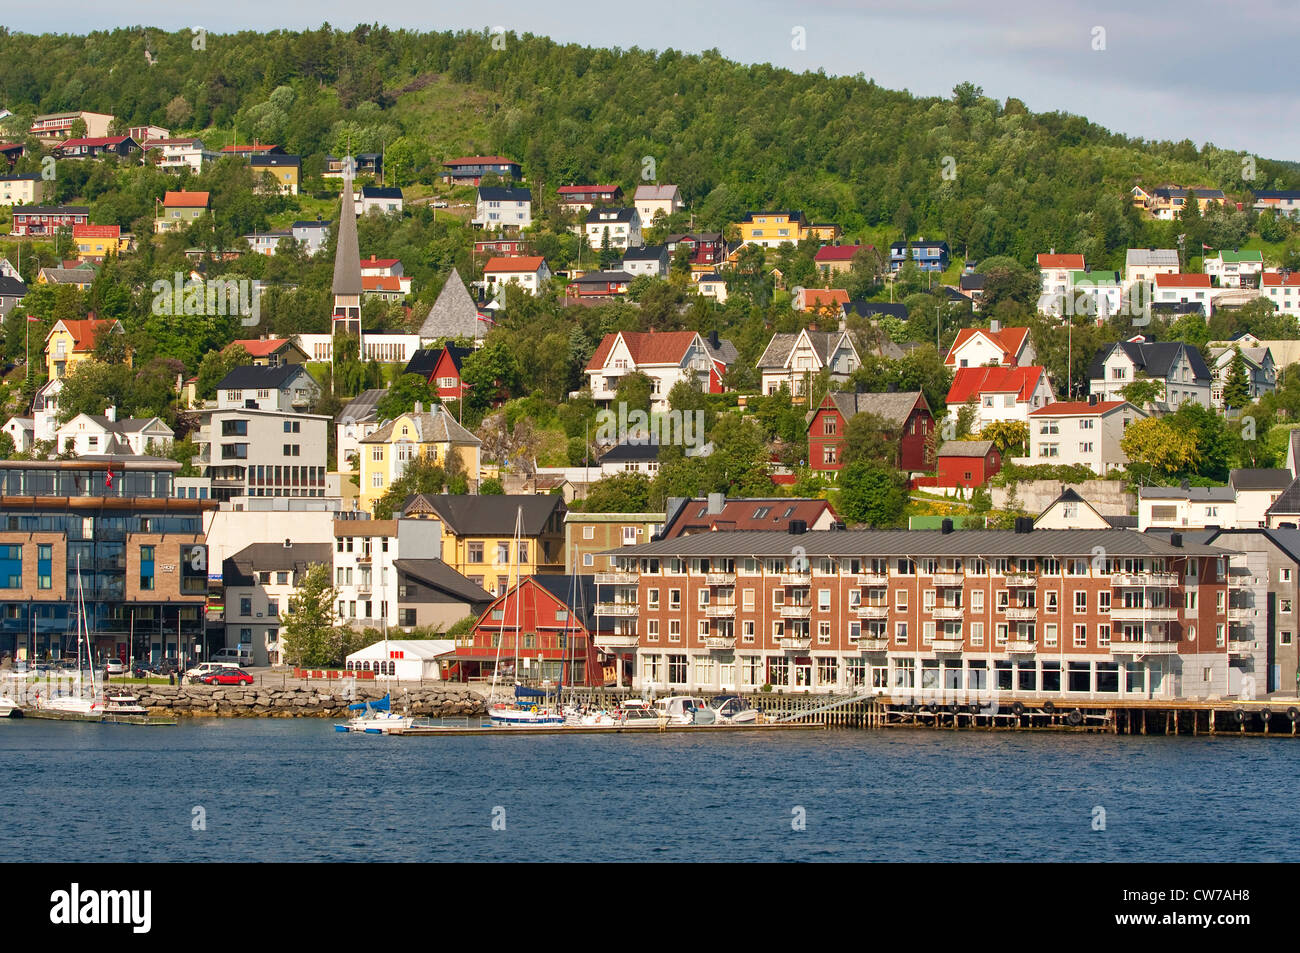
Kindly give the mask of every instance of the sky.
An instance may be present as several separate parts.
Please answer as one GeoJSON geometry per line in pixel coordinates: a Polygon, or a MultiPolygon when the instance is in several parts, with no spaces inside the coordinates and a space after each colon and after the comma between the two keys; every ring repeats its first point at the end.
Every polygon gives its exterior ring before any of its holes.
{"type": "Polygon", "coordinates": [[[255,0],[224,0],[219,6],[180,12],[173,0],[119,0],[113,5],[69,0],[56,5],[9,5],[3,19],[12,32],[79,32],[141,23],[172,30],[202,27],[211,32],[355,26],[359,9],[381,13],[385,26],[426,31],[503,28],[591,46],[699,52],[714,47],[733,60],[841,75],[863,74],[884,87],[947,97],[956,84],[969,80],[994,99],[1019,98],[1033,111],[1063,111],[1081,115],[1115,131],[1146,139],[1190,140],[1276,159],[1300,160],[1300,99],[1288,91],[1284,75],[1300,47],[1300,5],[1291,0],[1258,0],[1243,8],[1197,0],[1174,3],[1112,0],[995,0],[990,6],[965,0],[796,0],[716,0],[597,3],[586,0],[477,0],[473,4],[410,0],[387,0],[380,9],[334,0],[317,0],[301,8],[255,0]]]}

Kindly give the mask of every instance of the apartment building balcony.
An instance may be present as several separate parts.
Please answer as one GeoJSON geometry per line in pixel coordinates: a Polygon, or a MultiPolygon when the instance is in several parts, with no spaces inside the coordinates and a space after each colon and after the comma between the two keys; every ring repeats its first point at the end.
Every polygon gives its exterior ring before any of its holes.
{"type": "Polygon", "coordinates": [[[1112,637],[1110,648],[1112,655],[1171,655],[1178,654],[1179,645],[1177,641],[1167,640],[1134,640],[1126,639],[1121,635],[1112,637]]]}
{"type": "Polygon", "coordinates": [[[932,575],[933,585],[937,587],[961,587],[964,583],[964,576],[960,573],[936,573],[932,575]]]}
{"type": "Polygon", "coordinates": [[[1248,657],[1253,655],[1256,644],[1254,641],[1246,640],[1229,640],[1227,646],[1229,655],[1237,657],[1248,657]]]}
{"type": "Polygon", "coordinates": [[[782,618],[789,618],[800,619],[809,617],[813,607],[809,604],[807,605],[782,605],[780,608],[780,614],[782,618]]]}
{"type": "Polygon", "coordinates": [[[733,636],[728,637],[720,636],[709,636],[704,639],[704,647],[709,650],[727,650],[734,649],[737,639],[733,636]]]}
{"type": "Polygon", "coordinates": [[[860,605],[856,610],[856,614],[859,619],[868,619],[879,620],[888,618],[889,610],[888,605],[860,605]]]}
{"type": "Polygon", "coordinates": [[[888,638],[882,638],[862,637],[857,640],[857,647],[860,651],[869,652],[887,651],[889,644],[888,638]]]}
{"type": "Polygon", "coordinates": [[[1248,624],[1257,620],[1260,616],[1259,609],[1252,607],[1230,607],[1226,610],[1229,623],[1236,624],[1248,624]]]}
{"type": "Polygon", "coordinates": [[[960,638],[940,638],[936,637],[932,642],[930,646],[935,652],[961,652],[964,647],[964,639],[960,638]]]}
{"type": "Polygon", "coordinates": [[[635,617],[639,615],[639,605],[635,603],[609,602],[603,602],[595,604],[595,614],[599,616],[626,617],[635,617]]]}
{"type": "Polygon", "coordinates": [[[1032,654],[1036,653],[1036,642],[1032,640],[1025,640],[1017,639],[1008,641],[1005,646],[1007,652],[1014,654],[1032,654]]]}
{"type": "Polygon", "coordinates": [[[705,584],[708,586],[730,586],[735,584],[737,575],[733,572],[728,573],[724,572],[711,572],[705,574],[705,584]]]}
{"type": "Polygon", "coordinates": [[[779,579],[780,585],[785,586],[808,586],[811,582],[811,572],[803,572],[801,573],[781,573],[779,579]]]}
{"type": "Polygon", "coordinates": [[[780,649],[788,651],[806,651],[811,648],[812,640],[810,636],[804,636],[800,637],[792,636],[781,636],[776,640],[780,649]]]}
{"type": "Polygon", "coordinates": [[[603,633],[594,636],[594,644],[600,649],[608,651],[623,649],[635,649],[638,645],[638,638],[637,634],[615,633],[603,633]]]}
{"type": "Polygon", "coordinates": [[[960,606],[948,606],[938,605],[933,608],[932,613],[933,618],[937,620],[950,620],[959,621],[964,618],[964,608],[960,606]]]}
{"type": "Polygon", "coordinates": [[[851,584],[857,586],[882,588],[888,585],[888,578],[887,574],[877,573],[860,573],[851,577],[852,581],[851,584]]]}
{"type": "Polygon", "coordinates": [[[638,574],[622,572],[600,572],[594,574],[594,583],[597,585],[637,585],[639,580],[638,574]]]}
{"type": "Polygon", "coordinates": [[[1008,574],[1005,578],[1005,583],[1007,587],[1035,587],[1037,577],[1031,574],[1018,573],[1014,574],[1008,574]]]}
{"type": "Polygon", "coordinates": [[[1037,607],[1008,606],[1005,613],[1008,621],[1032,621],[1036,619],[1037,615],[1037,607]]]}
{"type": "Polygon", "coordinates": [[[721,603],[715,603],[707,606],[705,612],[706,617],[713,618],[727,618],[734,617],[736,612],[736,607],[735,603],[720,604],[721,603]]]}
{"type": "Polygon", "coordinates": [[[1227,579],[1227,584],[1230,589],[1240,589],[1254,584],[1254,575],[1248,571],[1238,570],[1230,570],[1227,579]]]}
{"type": "Polygon", "coordinates": [[[1149,586],[1170,587],[1178,586],[1178,573],[1158,572],[1141,572],[1139,573],[1114,573],[1111,577],[1112,587],[1145,587],[1149,586]]]}
{"type": "Polygon", "coordinates": [[[1176,621],[1180,611],[1174,607],[1152,607],[1148,606],[1128,607],[1120,605],[1112,605],[1110,615],[1115,622],[1167,622],[1176,621]]]}

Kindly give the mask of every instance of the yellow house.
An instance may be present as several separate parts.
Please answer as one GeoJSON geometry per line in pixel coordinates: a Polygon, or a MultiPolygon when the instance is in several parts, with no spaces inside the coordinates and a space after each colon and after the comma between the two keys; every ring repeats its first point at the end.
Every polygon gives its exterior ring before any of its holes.
{"type": "Polygon", "coordinates": [[[808,223],[801,211],[784,212],[766,212],[748,213],[738,226],[742,244],[754,244],[766,248],[776,248],[787,242],[796,244],[810,237],[825,241],[838,241],[842,234],[840,225],[827,223],[808,223]]]}
{"type": "Polygon", "coordinates": [[[297,195],[299,191],[301,160],[298,155],[266,154],[251,156],[249,161],[254,171],[270,175],[274,180],[279,191],[283,194],[297,195]]]}
{"type": "Polygon", "coordinates": [[[360,441],[360,507],[367,511],[373,511],[374,504],[386,493],[391,484],[403,474],[409,462],[417,457],[427,457],[445,467],[449,455],[455,454],[463,465],[471,488],[477,488],[480,478],[479,451],[481,441],[456,421],[441,404],[436,404],[426,413],[419,403],[414,410],[399,416],[360,441]]]}
{"type": "MultiPolygon", "coordinates": [[[[93,359],[95,346],[101,334],[124,334],[124,328],[119,320],[89,318],[77,320],[61,320],[56,322],[47,335],[45,350],[48,377],[52,380],[66,377],[76,366],[84,361],[93,359]]],[[[129,353],[126,362],[130,364],[129,353]]]]}
{"type": "Polygon", "coordinates": [[[73,239],[77,247],[77,258],[84,261],[102,262],[108,256],[120,255],[131,250],[132,238],[130,234],[123,235],[120,226],[90,225],[76,225],[73,229],[73,239]]]}
{"type": "Polygon", "coordinates": [[[420,494],[411,499],[402,513],[403,518],[435,520],[441,522],[441,558],[450,567],[496,595],[502,595],[518,576],[564,572],[564,520],[567,508],[559,495],[472,495],[420,494]]]}

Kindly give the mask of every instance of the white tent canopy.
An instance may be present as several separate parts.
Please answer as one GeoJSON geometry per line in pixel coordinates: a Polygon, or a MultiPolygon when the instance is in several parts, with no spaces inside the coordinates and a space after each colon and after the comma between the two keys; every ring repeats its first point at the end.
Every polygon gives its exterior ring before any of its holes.
{"type": "Polygon", "coordinates": [[[441,676],[439,659],[455,651],[455,642],[451,640],[391,640],[380,640],[346,657],[345,666],[348,670],[373,671],[380,673],[380,677],[395,678],[399,680],[438,680],[441,676]]]}

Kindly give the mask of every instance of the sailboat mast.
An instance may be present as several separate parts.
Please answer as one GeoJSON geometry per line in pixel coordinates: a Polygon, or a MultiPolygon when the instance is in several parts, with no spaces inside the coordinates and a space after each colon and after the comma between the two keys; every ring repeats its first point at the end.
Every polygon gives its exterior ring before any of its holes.
{"type": "Polygon", "coordinates": [[[514,662],[516,681],[519,677],[519,643],[521,638],[520,619],[521,584],[521,567],[518,557],[522,518],[522,506],[518,506],[512,546],[513,564],[515,568],[515,615],[514,638],[514,662]]]}

